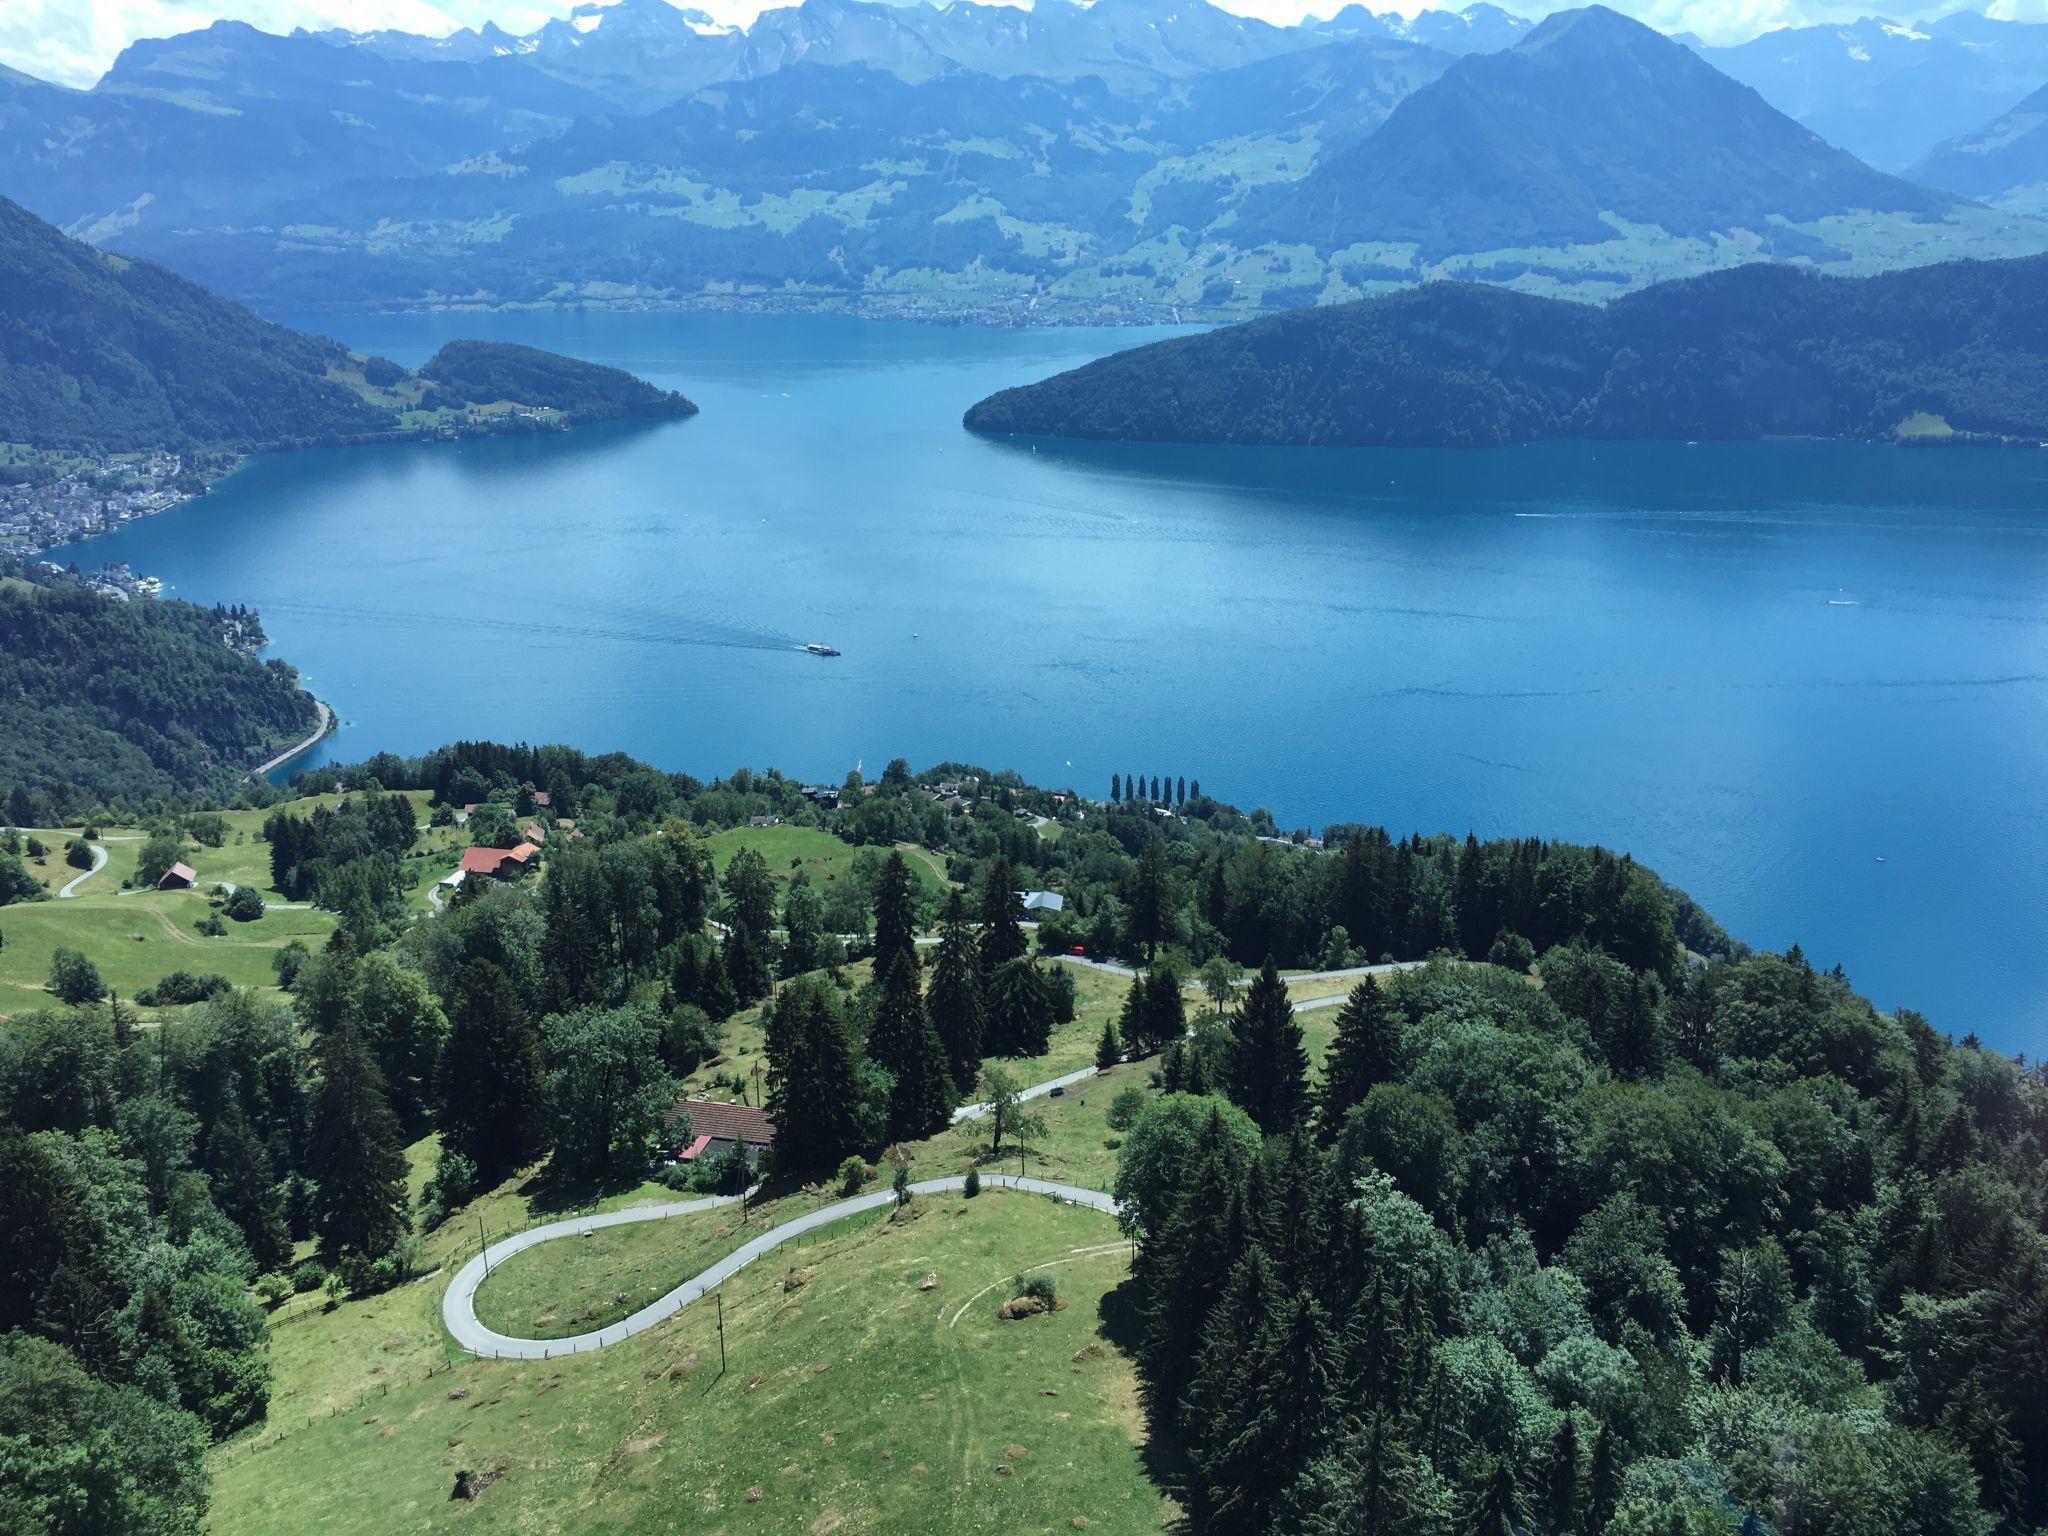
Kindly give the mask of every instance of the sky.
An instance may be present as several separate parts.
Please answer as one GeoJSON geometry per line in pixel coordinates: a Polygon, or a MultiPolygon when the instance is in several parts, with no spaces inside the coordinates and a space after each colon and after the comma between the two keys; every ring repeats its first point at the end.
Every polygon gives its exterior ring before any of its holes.
{"type": "MultiPolygon", "coordinates": [[[[43,78],[77,86],[90,85],[130,41],[202,28],[219,19],[243,20],[266,31],[283,33],[295,27],[395,28],[435,36],[492,19],[513,33],[530,31],[551,17],[566,15],[575,0],[0,0],[0,63],[43,78]]],[[[1780,26],[1844,21],[1875,12],[1900,20],[1918,19],[1956,8],[1955,0],[1888,5],[1878,0],[1608,0],[1664,32],[1693,31],[1711,42],[1734,42],[1780,26]]],[[[1342,0],[1222,0],[1225,8],[1285,25],[1336,10],[1342,0]]],[[[694,0],[720,21],[746,22],[763,7],[762,0],[694,0]]],[[[1989,13],[2009,19],[2048,20],[2048,0],[1993,0],[1989,13]]],[[[1500,0],[1506,8],[1534,16],[1560,7],[1564,0],[1500,0]]],[[[1415,14],[1425,0],[1367,0],[1372,9],[1415,14]]]]}

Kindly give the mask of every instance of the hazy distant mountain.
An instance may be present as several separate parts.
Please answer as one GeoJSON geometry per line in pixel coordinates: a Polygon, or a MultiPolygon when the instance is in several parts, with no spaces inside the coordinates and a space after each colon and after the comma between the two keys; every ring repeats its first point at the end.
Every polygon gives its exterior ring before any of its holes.
{"type": "Polygon", "coordinates": [[[1955,262],[1863,279],[1830,278],[1763,264],[1655,286],[1598,308],[1470,284],[1442,282],[1363,303],[1290,314],[1122,352],[1034,385],[1003,391],[968,410],[965,425],[980,432],[1120,440],[1319,446],[1421,445],[1480,446],[1558,438],[1744,439],[1772,435],[1939,437],[1959,433],[2036,441],[2048,436],[2048,256],[2001,262],[1955,262]]]}
{"type": "Polygon", "coordinates": [[[1408,19],[1393,11],[1379,16],[1357,3],[1347,5],[1326,21],[1309,21],[1307,28],[1333,38],[1379,38],[1416,43],[1451,54],[1497,51],[1513,45],[1533,26],[1530,21],[1480,0],[1462,10],[1427,9],[1408,19]]]}
{"type": "Polygon", "coordinates": [[[434,40],[387,32],[268,35],[234,24],[133,46],[92,92],[0,75],[0,189],[77,235],[162,262],[229,295],[283,309],[582,303],[845,305],[880,314],[1166,320],[1348,299],[1432,277],[1470,276],[1581,298],[1768,256],[1854,272],[1957,255],[2014,255],[2048,248],[2048,227],[1895,181],[1822,142],[1684,48],[1606,10],[1562,13],[1533,28],[1488,4],[1404,20],[1350,7],[1325,24],[1278,28],[1193,0],[1042,0],[1032,8],[807,0],[734,31],[661,0],[589,3],[521,38],[490,26],[434,40]]]}
{"type": "Polygon", "coordinates": [[[1911,170],[1914,179],[2024,214],[2048,214],[2048,87],[2042,88],[1978,131],[1962,135],[1940,146],[1911,170]]]}
{"type": "Polygon", "coordinates": [[[1771,241],[1782,222],[1801,223],[1860,210],[1920,216],[1940,213],[1952,200],[1875,171],[1798,125],[1681,45],[1603,6],[1553,14],[1508,51],[1466,57],[1400,103],[1368,142],[1322,161],[1299,185],[1267,192],[1247,207],[1244,219],[1269,240],[1306,239],[1323,251],[1374,243],[1414,243],[1426,257],[1476,251],[1602,243],[1618,236],[1611,217],[1678,236],[1705,237],[1744,231],[1771,241]]]}
{"type": "Polygon", "coordinates": [[[1449,54],[1406,42],[1363,38],[1326,44],[1191,79],[1150,105],[1151,116],[1175,143],[1199,145],[1226,139],[1313,133],[1321,153],[1356,140],[1378,127],[1401,100],[1443,72],[1454,61],[1449,54]]]}
{"type": "Polygon", "coordinates": [[[1782,29],[1733,47],[1698,47],[1701,56],[1731,77],[1755,88],[1773,105],[1834,144],[1885,170],[1903,171],[1943,141],[1982,126],[2048,80],[2048,24],[2001,21],[1961,11],[1935,22],[1904,25],[1873,17],[1845,25],[1782,29]]]}
{"type": "Polygon", "coordinates": [[[303,217],[318,222],[318,193],[336,182],[422,173],[503,144],[550,134],[605,106],[601,99],[504,59],[415,61],[333,46],[305,33],[279,38],[238,23],[219,23],[203,31],[131,45],[93,91],[64,90],[18,74],[0,80],[0,191],[81,234],[101,239],[144,221],[163,226],[217,218],[245,223],[279,202],[296,203],[303,217]]]}

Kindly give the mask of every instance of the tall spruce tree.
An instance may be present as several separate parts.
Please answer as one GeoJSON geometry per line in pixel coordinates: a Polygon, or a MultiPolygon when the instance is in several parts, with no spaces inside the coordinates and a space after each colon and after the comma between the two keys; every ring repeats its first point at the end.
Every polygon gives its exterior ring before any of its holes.
{"type": "Polygon", "coordinates": [[[946,1051],[950,1074],[958,1096],[966,1097],[979,1076],[985,1029],[984,981],[975,934],[967,919],[964,899],[957,889],[950,894],[943,915],[930,984],[926,996],[926,1009],[946,1051]]]}
{"type": "Polygon", "coordinates": [[[543,1139],[545,1109],[539,1035],[515,986],[500,968],[488,960],[472,960],[462,971],[451,1003],[449,1029],[435,1074],[444,1146],[469,1158],[476,1168],[479,1186],[487,1189],[538,1154],[543,1139]]]}
{"type": "Polygon", "coordinates": [[[892,849],[883,863],[874,891],[874,976],[884,977],[899,954],[915,963],[915,892],[914,879],[901,851],[892,849]]]}
{"type": "Polygon", "coordinates": [[[1495,1458],[1472,1508],[1467,1528],[1471,1536],[1522,1536],[1524,1521],[1519,1492],[1512,1467],[1504,1455],[1495,1458]]]}
{"type": "Polygon", "coordinates": [[[891,956],[882,979],[868,1040],[868,1057],[890,1072],[894,1079],[889,1108],[889,1136],[898,1141],[921,1139],[946,1125],[951,1108],[950,1076],[945,1050],[927,1014],[920,992],[916,958],[900,949],[891,956]]]}
{"type": "Polygon", "coordinates": [[[1042,1056],[1048,1051],[1053,1023],[1053,1008],[1044,977],[1031,959],[1020,956],[1001,964],[990,976],[986,997],[987,1047],[991,1054],[1022,1056],[1042,1056]]]}
{"type": "Polygon", "coordinates": [[[1364,1102],[1367,1093],[1375,1084],[1399,1080],[1401,1072],[1400,1020],[1372,975],[1366,977],[1353,988],[1336,1021],[1335,1036],[1326,1064],[1326,1076],[1318,1101],[1319,1134],[1326,1145],[1335,1141],[1349,1110],[1364,1102]]]}
{"type": "Polygon", "coordinates": [[[999,966],[1026,955],[1028,946],[1021,924],[1022,909],[1013,870],[1006,858],[998,857],[989,866],[983,882],[980,911],[981,930],[979,948],[983,974],[992,979],[999,966]]]}
{"type": "Polygon", "coordinates": [[[1553,1536],[1567,1536],[1576,1529],[1579,1509],[1580,1458],[1575,1414],[1567,1410],[1561,1416],[1558,1428],[1543,1458],[1539,1491],[1540,1507],[1537,1512],[1546,1530],[1553,1536]]]}
{"type": "Polygon", "coordinates": [[[1169,897],[1163,837],[1151,836],[1141,847],[1130,878],[1127,897],[1130,939],[1134,946],[1142,946],[1144,962],[1150,966],[1165,932],[1169,897]]]}
{"type": "Polygon", "coordinates": [[[1266,1133],[1285,1132],[1302,1120],[1307,1105],[1307,1060],[1302,1033],[1273,959],[1269,958],[1248,989],[1244,1003],[1231,1022],[1226,1067],[1230,1095],[1266,1133]]]}
{"type": "Polygon", "coordinates": [[[388,1251],[407,1231],[407,1165],[396,1120],[389,1106],[376,1063],[355,1027],[343,1026],[322,1040],[319,1052],[320,1079],[314,1096],[308,1170],[317,1184],[313,1215],[316,1230],[329,1252],[375,1257],[388,1251]]]}
{"type": "Polygon", "coordinates": [[[828,1171],[847,1155],[860,1150],[859,1054],[842,1014],[836,992],[818,977],[803,977],[787,985],[769,1007],[765,1027],[768,1068],[768,1108],[777,1130],[775,1154],[777,1172],[807,1178],[828,1171]]]}
{"type": "Polygon", "coordinates": [[[230,1096],[205,1131],[204,1161],[211,1181],[214,1203],[242,1232],[259,1270],[276,1270],[290,1259],[291,1245],[281,1192],[264,1146],[251,1131],[239,1103],[230,1096]]]}

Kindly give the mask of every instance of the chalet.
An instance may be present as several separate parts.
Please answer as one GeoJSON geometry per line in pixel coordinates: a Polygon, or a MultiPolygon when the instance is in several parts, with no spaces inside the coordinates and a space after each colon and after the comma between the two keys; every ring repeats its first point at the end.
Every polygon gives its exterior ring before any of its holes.
{"type": "Polygon", "coordinates": [[[1060,893],[1040,890],[1019,892],[1019,896],[1025,913],[1056,913],[1064,910],[1064,898],[1060,893]]]}
{"type": "Polygon", "coordinates": [[[546,831],[536,822],[529,822],[521,828],[521,835],[527,842],[537,845],[543,843],[546,837],[546,831]]]}
{"type": "Polygon", "coordinates": [[[775,1138],[775,1125],[764,1109],[698,1098],[680,1099],[664,1116],[669,1132],[669,1154],[676,1162],[693,1162],[701,1158],[717,1160],[726,1156],[735,1144],[744,1144],[750,1161],[758,1161],[763,1151],[772,1146],[775,1138]],[[687,1140],[680,1134],[687,1121],[687,1140]]]}
{"type": "Polygon", "coordinates": [[[772,815],[749,816],[748,825],[752,828],[772,828],[780,825],[780,817],[772,815]]]}
{"type": "Polygon", "coordinates": [[[541,809],[551,808],[551,794],[547,791],[537,790],[532,793],[532,802],[541,809]]]}
{"type": "Polygon", "coordinates": [[[488,875],[503,879],[515,879],[524,873],[539,850],[531,842],[523,842],[513,848],[472,847],[464,851],[457,871],[465,875],[474,874],[488,875]]]}
{"type": "Polygon", "coordinates": [[[156,884],[159,890],[190,889],[196,885],[196,872],[188,865],[180,861],[172,864],[156,884]]]}

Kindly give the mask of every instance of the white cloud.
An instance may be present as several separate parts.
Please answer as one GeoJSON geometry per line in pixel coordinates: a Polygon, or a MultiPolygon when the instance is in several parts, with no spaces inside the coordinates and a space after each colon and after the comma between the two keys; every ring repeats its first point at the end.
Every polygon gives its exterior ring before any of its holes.
{"type": "MultiPolygon", "coordinates": [[[[128,42],[206,27],[218,19],[238,19],[275,33],[298,27],[396,28],[434,36],[490,20],[519,33],[568,12],[575,0],[0,0],[0,62],[38,76],[80,86],[92,84],[128,42]]],[[[1734,42],[1783,26],[1847,21],[1885,10],[1878,0],[1607,0],[1619,8],[1666,32],[1693,31],[1710,42],[1734,42]]],[[[1343,0],[1222,0],[1227,9],[1284,25],[1335,11],[1343,0]]],[[[791,0],[682,0],[729,23],[746,24],[762,9],[791,0]]],[[[2013,20],[2048,20],[2048,0],[1991,0],[1990,14],[2013,20]]],[[[1562,8],[1572,0],[1500,0],[1509,9],[1534,17],[1562,8]]],[[[1429,6],[1430,0],[1367,0],[1372,9],[1413,15],[1429,6]]],[[[1902,20],[1952,10],[1956,0],[1933,0],[1932,4],[1897,6],[1902,20]]]]}

